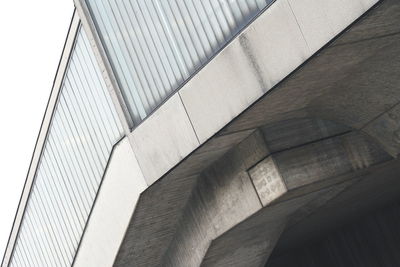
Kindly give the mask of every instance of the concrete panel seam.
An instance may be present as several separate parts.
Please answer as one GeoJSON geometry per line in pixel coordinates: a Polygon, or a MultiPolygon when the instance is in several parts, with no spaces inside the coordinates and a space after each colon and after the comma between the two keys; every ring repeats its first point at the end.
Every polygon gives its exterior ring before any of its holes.
{"type": "MultiPolygon", "coordinates": [[[[134,148],[134,143],[131,137],[131,135],[125,135],[124,137],[126,136],[128,140],[129,146],[134,156],[139,168],[142,173],[143,174],[144,174],[143,169],[143,168],[140,163],[138,159],[137,158],[134,148]]],[[[148,187],[149,186],[151,185],[146,182],[148,181],[145,181],[148,187]]]]}
{"type": "Polygon", "coordinates": [[[312,51],[305,36],[296,16],[290,3],[290,1],[286,0],[288,4],[292,14],[300,31],[303,38],[310,52],[312,52],[312,51]]]}
{"type": "MultiPolygon", "coordinates": [[[[142,174],[144,174],[143,170],[144,168],[140,162],[137,158],[134,147],[134,141],[131,139],[133,139],[131,134],[127,136],[130,148],[132,151],[138,164],[140,171],[141,169],[142,174]]],[[[149,183],[145,178],[145,181],[148,187],[152,184],[150,183],[149,183]]]]}
{"type": "Polygon", "coordinates": [[[246,174],[248,178],[249,179],[252,186],[256,194],[257,198],[259,201],[261,206],[264,207],[264,206],[262,202],[261,198],[258,192],[253,180],[249,174],[247,170],[246,173],[246,174]]]}
{"type": "Polygon", "coordinates": [[[186,115],[187,116],[191,126],[195,135],[199,145],[201,144],[200,140],[196,131],[193,124],[192,119],[191,119],[186,107],[186,106],[183,100],[179,91],[177,93],[179,96],[181,102],[185,111],[186,115]]]}

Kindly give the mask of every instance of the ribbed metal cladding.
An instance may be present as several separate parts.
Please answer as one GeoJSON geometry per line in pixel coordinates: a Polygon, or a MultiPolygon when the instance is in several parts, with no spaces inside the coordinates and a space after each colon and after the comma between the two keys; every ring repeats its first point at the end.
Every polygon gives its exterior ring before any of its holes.
{"type": "Polygon", "coordinates": [[[92,206],[113,145],[121,138],[123,130],[103,80],[95,58],[83,29],[80,29],[77,34],[75,45],[65,74],[63,83],[36,174],[35,181],[29,198],[12,257],[10,266],[17,267],[71,266],[74,257],[92,206]]]}
{"type": "Polygon", "coordinates": [[[207,63],[228,41],[265,7],[273,0],[86,0],[88,6],[114,71],[133,120],[137,124],[156,108],[165,99],[201,67],[207,63]]]}

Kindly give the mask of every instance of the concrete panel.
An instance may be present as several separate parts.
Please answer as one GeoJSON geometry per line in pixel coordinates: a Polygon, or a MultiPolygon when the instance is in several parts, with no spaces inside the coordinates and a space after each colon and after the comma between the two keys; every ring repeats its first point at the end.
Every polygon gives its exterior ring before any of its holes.
{"type": "Polygon", "coordinates": [[[255,21],[254,21],[245,34],[249,45],[245,48],[250,60],[254,60],[254,64],[260,69],[260,74],[266,81],[269,86],[274,86],[289,74],[309,57],[311,53],[295,18],[287,0],[278,0],[255,21]]]}
{"type": "MultiPolygon", "coordinates": [[[[388,154],[362,135],[358,133],[350,133],[341,135],[307,144],[280,152],[274,153],[258,163],[248,171],[260,198],[264,206],[270,205],[272,201],[278,202],[297,197],[326,188],[332,187],[339,183],[352,180],[356,174],[361,176],[368,167],[390,160],[391,158],[388,154]]],[[[320,198],[324,204],[326,196],[329,200],[329,194],[326,194],[320,198]]],[[[312,204],[312,206],[320,205],[320,202],[312,204]]],[[[351,185],[354,181],[349,182],[351,185]]]]}
{"type": "Polygon", "coordinates": [[[252,129],[238,132],[228,135],[216,136],[208,142],[200,147],[190,155],[190,157],[184,160],[180,163],[179,167],[172,170],[169,174],[175,177],[184,177],[188,176],[197,175],[213,162],[214,162],[234,146],[236,145],[252,134],[255,131],[252,129]]]}
{"type": "Polygon", "coordinates": [[[272,157],[268,157],[258,164],[256,168],[249,169],[249,174],[252,180],[256,190],[262,202],[263,206],[266,206],[287,192],[287,189],[283,179],[279,171],[276,166],[272,157]]]}
{"type": "Polygon", "coordinates": [[[150,185],[178,163],[193,150],[198,147],[199,143],[192,127],[181,100],[179,94],[175,94],[146,120],[135,129],[129,136],[135,153],[148,185],[150,185]]]}
{"type": "Polygon", "coordinates": [[[279,0],[268,9],[235,40],[229,45],[212,61],[181,89],[180,93],[193,125],[201,143],[205,141],[271,88],[275,84],[287,75],[306,59],[310,54],[308,49],[286,0],[279,0]]]}
{"type": "Polygon", "coordinates": [[[285,151],[274,155],[274,159],[289,190],[309,184],[321,181],[347,173],[357,171],[382,162],[389,160],[391,157],[376,145],[362,135],[352,133],[349,134],[324,140],[289,150],[291,152],[285,151]]]}
{"type": "Polygon", "coordinates": [[[353,22],[367,10],[363,5],[360,0],[327,0],[329,1],[324,1],[325,5],[323,11],[327,17],[332,28],[336,35],[342,31],[353,22]]]}
{"type": "Polygon", "coordinates": [[[372,7],[380,1],[378,0],[360,0],[361,3],[366,10],[367,10],[372,7]]]}
{"type": "Polygon", "coordinates": [[[134,155],[128,139],[124,138],[114,149],[100,189],[78,251],[75,260],[74,267],[86,267],[90,266],[103,267],[109,267],[113,265],[115,259],[141,192],[145,190],[147,186],[141,171],[134,155]]]}
{"type": "Polygon", "coordinates": [[[313,53],[318,50],[356,19],[375,3],[378,1],[374,0],[329,0],[325,1],[313,0],[288,0],[299,25],[310,48],[313,53]]]}
{"type": "Polygon", "coordinates": [[[309,0],[288,0],[294,13],[300,27],[303,33],[309,47],[312,52],[316,51],[329,41],[333,37],[335,32],[331,24],[326,15],[325,8],[327,1],[309,0]]]}
{"type": "Polygon", "coordinates": [[[201,143],[205,141],[227,123],[257,99],[267,88],[263,89],[256,77],[254,71],[249,64],[247,56],[238,42],[234,42],[226,48],[211,62],[181,89],[180,93],[189,115],[201,143]]]}

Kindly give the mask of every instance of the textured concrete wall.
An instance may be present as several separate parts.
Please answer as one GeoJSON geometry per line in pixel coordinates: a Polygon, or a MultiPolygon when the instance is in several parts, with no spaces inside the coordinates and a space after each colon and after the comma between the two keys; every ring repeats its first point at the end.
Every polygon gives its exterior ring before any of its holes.
{"type": "MultiPolygon", "coordinates": [[[[199,142],[205,144],[186,158],[184,153],[172,153],[174,159],[176,155],[186,159],[143,193],[130,225],[114,266],[246,266],[257,266],[267,258],[282,225],[299,224],[313,213],[320,213],[327,205],[347,192],[355,193],[351,189],[360,183],[365,190],[364,200],[374,194],[375,184],[382,179],[372,179],[370,184],[361,183],[366,174],[370,179],[376,172],[376,166],[392,159],[382,149],[359,131],[354,130],[367,123],[387,108],[382,105],[395,103],[398,90],[394,84],[371,85],[370,80],[383,81],[372,76],[382,65],[376,65],[374,60],[386,58],[396,53],[396,42],[376,41],[378,45],[370,47],[371,29],[385,25],[390,5],[380,6],[361,21],[358,27],[352,28],[330,46],[322,51],[239,116],[234,117],[255,99],[265,84],[272,84],[284,76],[284,71],[278,68],[271,70],[268,66],[277,60],[271,53],[280,49],[280,45],[270,48],[281,37],[281,47],[290,47],[290,29],[296,29],[289,18],[282,27],[273,23],[289,16],[287,1],[282,1],[265,13],[179,91],[199,142]],[[262,201],[262,192],[270,192],[273,187],[263,188],[269,182],[268,175],[254,176],[250,173],[255,189],[249,187],[249,167],[263,167],[265,153],[255,158],[252,166],[243,167],[241,163],[250,155],[258,155],[251,145],[238,154],[242,157],[231,157],[241,140],[253,132],[263,132],[268,154],[276,165],[267,164],[266,169],[280,169],[280,178],[285,184],[287,192],[262,201]],[[232,122],[210,140],[206,140],[228,122],[232,122]],[[263,71],[275,74],[263,79],[260,75],[263,71]],[[266,16],[276,16],[275,12],[282,15],[278,20],[271,20],[266,16]],[[273,35],[268,32],[278,28],[282,34],[273,35]],[[250,200],[257,193],[261,203],[250,200]],[[245,67],[251,67],[251,73],[241,70],[245,67]],[[245,78],[251,80],[240,79],[244,73],[248,73],[245,78]],[[382,99],[382,104],[377,106],[377,99],[382,99]],[[368,76],[368,86],[363,83],[368,76]],[[320,118],[316,123],[311,119],[320,118]],[[328,123],[336,120],[341,123],[328,123]]],[[[323,25],[331,25],[332,19],[340,24],[332,27],[334,34],[343,28],[366,9],[359,1],[349,1],[350,8],[339,13],[345,2],[334,4],[330,16],[317,16],[319,8],[312,9],[313,5],[304,5],[306,15],[299,23],[304,30],[311,30],[304,35],[312,36],[317,27],[325,34],[323,25]],[[335,19],[333,15],[348,16],[335,19]]],[[[168,169],[175,159],[167,164],[160,164],[151,154],[157,155],[156,146],[151,146],[149,150],[141,151],[150,156],[140,166],[168,169]]],[[[158,132],[142,131],[150,141],[158,132]]],[[[336,209],[354,202],[360,197],[356,193],[353,202],[344,203],[336,209]]],[[[162,150],[177,149],[167,143],[162,150]]],[[[293,9],[299,8],[294,1],[289,1],[293,9]]],[[[172,129],[171,134],[179,134],[179,129],[172,129]]],[[[150,180],[159,179],[154,175],[150,180]]],[[[161,169],[153,172],[162,173],[161,169]]]]}
{"type": "MultiPolygon", "coordinates": [[[[339,114],[354,106],[341,104],[356,101],[362,88],[348,89],[341,86],[336,79],[346,84],[346,77],[353,75],[366,56],[343,48],[332,48],[311,60],[267,95],[264,94],[289,74],[321,47],[369,8],[376,1],[362,0],[331,0],[321,8],[319,1],[305,0],[301,1],[277,0],[275,4],[263,14],[179,91],[128,136],[148,187],[141,195],[135,207],[122,213],[124,219],[129,213],[133,215],[113,266],[226,266],[257,266],[266,259],[285,225],[289,214],[291,225],[320,208],[346,188],[373,165],[391,159],[357,132],[357,138],[345,136],[354,125],[345,120],[340,124],[314,119],[321,116],[335,122],[338,117],[325,115],[334,107],[332,114],[339,114]],[[263,182],[268,180],[267,176],[253,178],[248,171],[269,156],[274,160],[288,191],[278,204],[262,200],[263,182]],[[263,133],[263,141],[254,146],[247,144],[240,149],[244,139],[263,133]],[[343,91],[358,92],[347,98],[343,91]],[[349,55],[358,59],[348,61],[349,55]],[[261,101],[249,106],[262,96],[261,101]],[[352,66],[349,70],[341,66],[352,66]],[[286,119],[294,119],[291,124],[286,119]]],[[[375,114],[375,109],[367,102],[361,105],[375,114]]],[[[119,187],[129,186],[132,181],[126,179],[119,187]]],[[[364,113],[355,111],[346,113],[356,117],[364,113]]]]}
{"type": "Polygon", "coordinates": [[[399,227],[400,223],[400,202],[398,201],[383,209],[375,212],[368,216],[360,219],[333,232],[310,244],[303,245],[277,257],[270,260],[266,267],[318,267],[322,266],[331,267],[357,267],[400,266],[400,231],[399,227]]]}
{"type": "Polygon", "coordinates": [[[299,1],[277,0],[268,8],[191,79],[173,96],[134,130],[130,137],[133,141],[133,148],[148,185],[155,182],[194,150],[214,135],[247,108],[275,86],[349,25],[375,4],[378,0],[331,0],[322,2],[318,0],[305,0],[299,1]]]}
{"type": "Polygon", "coordinates": [[[174,237],[165,251],[161,266],[259,266],[265,263],[285,227],[293,225],[324,205],[359,179],[360,171],[366,171],[369,167],[391,160],[390,156],[367,138],[357,132],[348,132],[346,128],[329,122],[302,119],[302,125],[297,121],[288,121],[274,125],[265,126],[262,131],[256,131],[200,174],[181,216],[174,237]],[[283,126],[288,132],[295,135],[301,130],[304,134],[294,139],[290,134],[278,137],[281,151],[271,152],[264,141],[276,139],[276,134],[283,126]]]}

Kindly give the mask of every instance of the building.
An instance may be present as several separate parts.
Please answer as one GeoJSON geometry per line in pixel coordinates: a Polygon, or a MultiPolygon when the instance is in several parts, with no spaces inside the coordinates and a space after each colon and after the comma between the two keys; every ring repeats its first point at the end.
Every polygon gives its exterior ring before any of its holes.
{"type": "Polygon", "coordinates": [[[164,266],[400,266],[399,204],[400,188],[398,155],[400,150],[400,2],[396,0],[188,0],[107,0],[75,0],[76,7],[5,254],[1,267],[52,266],[97,267],[164,266]]]}

